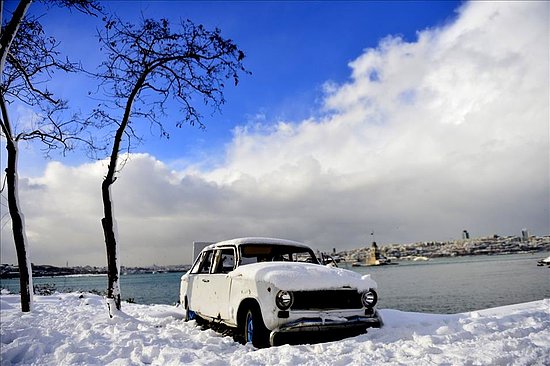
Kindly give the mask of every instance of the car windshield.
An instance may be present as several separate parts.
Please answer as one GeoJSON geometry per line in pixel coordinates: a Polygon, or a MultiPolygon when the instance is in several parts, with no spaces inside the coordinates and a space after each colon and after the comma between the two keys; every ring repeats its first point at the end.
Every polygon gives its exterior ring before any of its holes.
{"type": "Polygon", "coordinates": [[[263,244],[245,244],[240,246],[240,265],[261,262],[271,261],[302,262],[313,263],[317,264],[319,263],[311,249],[303,247],[287,245],[263,244]]]}

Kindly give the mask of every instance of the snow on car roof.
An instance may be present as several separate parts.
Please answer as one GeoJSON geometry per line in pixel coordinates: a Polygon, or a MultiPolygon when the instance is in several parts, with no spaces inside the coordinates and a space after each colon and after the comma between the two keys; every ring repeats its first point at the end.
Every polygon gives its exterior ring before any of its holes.
{"type": "Polygon", "coordinates": [[[306,248],[311,249],[308,245],[298,242],[284,239],[261,237],[245,237],[241,238],[237,238],[218,242],[207,247],[209,249],[215,248],[220,246],[231,245],[240,246],[238,245],[249,244],[253,245],[256,244],[263,244],[284,245],[288,245],[306,248]]]}

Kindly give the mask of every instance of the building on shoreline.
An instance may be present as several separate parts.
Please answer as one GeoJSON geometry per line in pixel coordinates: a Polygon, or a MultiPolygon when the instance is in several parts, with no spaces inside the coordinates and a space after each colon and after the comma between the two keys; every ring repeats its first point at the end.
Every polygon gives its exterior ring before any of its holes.
{"type": "MultiPolygon", "coordinates": [[[[503,237],[495,235],[490,237],[477,238],[446,241],[440,241],[420,242],[408,244],[399,244],[381,245],[376,248],[379,257],[382,256],[393,260],[417,258],[428,258],[462,256],[508,254],[546,252],[550,252],[550,236],[529,236],[526,241],[523,237],[513,236],[509,236],[503,237]]],[[[347,262],[364,262],[370,257],[372,249],[371,246],[338,252],[337,256],[347,262]]]]}

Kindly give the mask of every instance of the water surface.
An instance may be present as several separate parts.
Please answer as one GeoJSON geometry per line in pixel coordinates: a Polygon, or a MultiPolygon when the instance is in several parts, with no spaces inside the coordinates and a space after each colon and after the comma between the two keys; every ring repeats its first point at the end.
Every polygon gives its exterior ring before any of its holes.
{"type": "MultiPolygon", "coordinates": [[[[550,298],[550,267],[537,267],[537,260],[547,257],[548,253],[531,254],[461,257],[433,259],[425,262],[411,262],[403,261],[398,265],[371,267],[349,267],[349,269],[365,274],[369,272],[378,284],[379,308],[388,308],[409,311],[436,313],[457,313],[550,298]]],[[[182,273],[158,273],[154,274],[121,275],[121,287],[122,297],[143,304],[176,304],[179,296],[179,283],[182,273]]],[[[83,277],[46,277],[33,279],[34,284],[39,286],[50,285],[60,292],[77,291],[88,291],[105,292],[107,285],[107,276],[87,276],[83,277]]],[[[0,280],[0,286],[14,293],[19,293],[18,280],[0,280]]]]}

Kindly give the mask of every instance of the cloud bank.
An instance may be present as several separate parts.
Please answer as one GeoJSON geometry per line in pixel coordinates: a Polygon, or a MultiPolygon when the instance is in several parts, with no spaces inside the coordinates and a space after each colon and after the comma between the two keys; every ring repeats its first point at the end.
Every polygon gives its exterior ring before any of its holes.
{"type": "MultiPolygon", "coordinates": [[[[301,121],[278,121],[237,127],[226,149],[224,163],[214,169],[202,169],[200,162],[182,171],[172,171],[169,164],[147,154],[132,154],[113,189],[121,242],[122,262],[127,265],[189,263],[192,240],[218,240],[241,236],[275,236],[307,242],[320,249],[343,249],[369,245],[371,231],[379,243],[457,239],[464,228],[476,236],[518,234],[523,227],[540,236],[550,232],[549,42],[548,3],[474,2],[460,7],[457,19],[444,27],[420,31],[416,42],[408,42],[391,35],[350,63],[351,77],[345,84],[326,82],[322,116],[301,121]]],[[[105,173],[105,161],[70,168],[59,162],[51,162],[41,177],[23,179],[20,187],[33,262],[91,264],[105,263],[101,226],[100,180],[105,173]]],[[[2,262],[15,262],[8,223],[2,230],[2,262]]]]}

